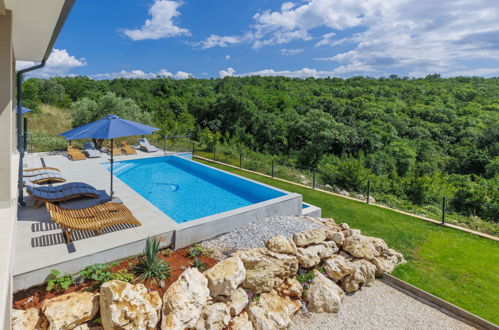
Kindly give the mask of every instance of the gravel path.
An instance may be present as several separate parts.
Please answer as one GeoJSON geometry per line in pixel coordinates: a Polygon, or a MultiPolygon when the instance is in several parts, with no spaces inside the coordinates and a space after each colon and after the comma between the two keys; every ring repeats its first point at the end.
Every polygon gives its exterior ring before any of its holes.
{"type": "Polygon", "coordinates": [[[220,235],[212,239],[201,242],[201,245],[214,251],[214,258],[221,259],[225,257],[222,253],[224,250],[245,249],[257,247],[264,247],[264,241],[274,236],[281,235],[291,237],[294,233],[311,229],[320,228],[321,226],[314,223],[305,217],[287,216],[280,216],[278,217],[270,217],[258,220],[234,230],[235,231],[220,235]]]}
{"type": "Polygon", "coordinates": [[[380,281],[376,280],[374,285],[363,289],[345,297],[338,314],[320,313],[311,313],[306,316],[299,314],[295,317],[291,330],[299,330],[354,329],[459,329],[474,329],[474,328],[412,298],[380,281]]]}

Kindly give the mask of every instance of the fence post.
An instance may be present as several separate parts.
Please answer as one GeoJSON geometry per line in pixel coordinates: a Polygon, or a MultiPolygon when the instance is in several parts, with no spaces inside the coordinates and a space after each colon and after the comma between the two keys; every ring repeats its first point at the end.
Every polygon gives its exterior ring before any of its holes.
{"type": "Polygon", "coordinates": [[[367,186],[367,198],[366,203],[369,204],[370,202],[370,186],[371,182],[369,178],[367,186]]]}
{"type": "Polygon", "coordinates": [[[166,136],[163,136],[163,149],[165,156],[166,154],[166,136]]]}
{"type": "Polygon", "coordinates": [[[192,146],[192,154],[194,157],[195,151],[195,145],[193,141],[192,146]]]}
{"type": "Polygon", "coordinates": [[[446,196],[443,196],[442,201],[442,225],[445,224],[446,208],[446,196]]]}
{"type": "Polygon", "coordinates": [[[317,188],[316,187],[316,170],[314,167],[313,172],[313,189],[317,188]]]}
{"type": "Polygon", "coordinates": [[[274,159],[272,159],[272,160],[272,164],[271,175],[273,179],[274,177],[275,170],[274,159]]]}
{"type": "Polygon", "coordinates": [[[214,146],[213,151],[213,160],[216,161],[216,149],[214,146]]]}
{"type": "Polygon", "coordinates": [[[240,161],[239,168],[242,169],[242,151],[240,154],[240,161]]]}

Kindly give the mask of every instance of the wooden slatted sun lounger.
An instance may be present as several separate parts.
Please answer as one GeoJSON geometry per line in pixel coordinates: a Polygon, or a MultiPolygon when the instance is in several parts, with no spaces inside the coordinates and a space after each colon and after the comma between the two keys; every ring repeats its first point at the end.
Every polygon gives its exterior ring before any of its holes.
{"type": "Polygon", "coordinates": [[[121,150],[127,155],[133,155],[137,154],[136,150],[125,141],[121,143],[121,150]]]}
{"type": "Polygon", "coordinates": [[[85,160],[86,158],[86,156],[78,149],[71,146],[68,146],[67,151],[69,158],[74,161],[77,160],[85,160]]]}
{"type": "Polygon", "coordinates": [[[46,204],[46,208],[50,215],[52,220],[66,230],[67,243],[71,242],[72,230],[95,231],[99,231],[101,234],[103,229],[116,224],[131,224],[137,226],[141,226],[141,223],[135,218],[130,210],[124,204],[110,202],[99,204],[91,207],[80,209],[66,209],[48,202],[46,204]]]}
{"type": "MultiPolygon", "coordinates": [[[[113,146],[112,150],[113,156],[118,156],[122,155],[121,150],[116,144],[113,144],[113,146]]],[[[109,153],[111,153],[111,143],[109,143],[106,147],[109,153]]]]}
{"type": "Polygon", "coordinates": [[[38,184],[55,183],[59,183],[64,182],[66,181],[59,172],[54,172],[50,173],[40,174],[33,176],[29,176],[24,178],[24,181],[26,185],[31,184],[38,184]]]}
{"type": "Polygon", "coordinates": [[[85,186],[80,186],[72,185],[69,183],[56,187],[37,187],[28,185],[26,189],[31,198],[35,200],[34,207],[38,208],[46,202],[62,202],[78,198],[98,198],[99,194],[97,190],[89,185],[85,186]],[[43,189],[48,188],[50,189],[43,189]]]}

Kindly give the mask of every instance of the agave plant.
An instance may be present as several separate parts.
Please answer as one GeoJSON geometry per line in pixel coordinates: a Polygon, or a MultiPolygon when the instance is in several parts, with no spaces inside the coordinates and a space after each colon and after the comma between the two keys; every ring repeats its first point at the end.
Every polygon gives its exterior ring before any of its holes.
{"type": "Polygon", "coordinates": [[[139,262],[133,269],[134,274],[140,279],[144,281],[150,279],[154,283],[157,281],[166,280],[171,277],[170,269],[168,264],[162,259],[158,256],[159,246],[159,242],[152,238],[148,238],[146,242],[146,247],[145,247],[143,256],[139,258],[139,262]]]}

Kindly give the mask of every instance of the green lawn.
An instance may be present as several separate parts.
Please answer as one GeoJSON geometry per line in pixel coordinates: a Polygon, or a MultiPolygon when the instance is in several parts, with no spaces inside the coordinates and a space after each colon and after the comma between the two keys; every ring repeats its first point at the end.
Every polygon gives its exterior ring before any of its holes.
{"type": "Polygon", "coordinates": [[[323,217],[332,217],[338,222],[346,222],[353,228],[361,229],[364,234],[383,238],[389,246],[403,253],[408,262],[395,270],[393,275],[496,324],[499,324],[499,243],[457,230],[443,227],[385,209],[331,195],[225,166],[197,159],[197,161],[229,171],[291,192],[302,194],[305,202],[321,207],[323,217]]]}

